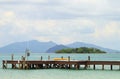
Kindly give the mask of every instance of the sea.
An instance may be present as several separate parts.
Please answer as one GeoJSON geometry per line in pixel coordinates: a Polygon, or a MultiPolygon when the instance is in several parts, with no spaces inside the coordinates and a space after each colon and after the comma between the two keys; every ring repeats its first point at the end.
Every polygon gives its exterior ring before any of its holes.
{"type": "MultiPolygon", "coordinates": [[[[105,68],[105,70],[102,70],[102,66],[97,66],[96,70],[93,70],[93,66],[90,66],[90,68],[86,70],[82,69],[77,70],[75,69],[36,69],[28,70],[12,69],[10,68],[6,69],[2,69],[2,60],[11,60],[11,54],[8,54],[0,53],[0,79],[120,79],[120,73],[119,66],[114,65],[113,70],[110,70],[110,66],[106,65],[105,68]]],[[[40,60],[41,56],[43,57],[43,60],[48,60],[48,56],[50,56],[50,60],[53,60],[55,58],[60,58],[62,55],[65,59],[66,58],[69,56],[71,57],[71,60],[87,60],[89,55],[91,58],[91,60],[96,61],[98,60],[103,61],[120,61],[120,54],[115,53],[113,54],[107,53],[109,54],[63,54],[47,53],[30,53],[30,56],[26,59],[31,60],[40,60]]],[[[21,58],[21,56],[25,56],[25,53],[18,53],[16,54],[15,52],[14,56],[14,60],[20,60],[21,58]]]]}

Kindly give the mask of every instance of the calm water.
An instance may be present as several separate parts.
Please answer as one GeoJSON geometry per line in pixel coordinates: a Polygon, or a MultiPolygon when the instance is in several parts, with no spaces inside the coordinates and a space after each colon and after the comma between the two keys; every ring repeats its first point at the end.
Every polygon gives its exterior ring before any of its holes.
{"type": "MultiPolygon", "coordinates": [[[[0,79],[120,79],[120,70],[118,70],[119,67],[118,66],[114,66],[114,70],[111,71],[109,66],[105,66],[106,68],[106,70],[101,70],[101,66],[97,66],[97,70],[92,70],[92,66],[91,65],[90,69],[86,70],[78,70],[70,69],[72,70],[64,69],[45,69],[29,70],[25,70],[9,69],[2,69],[2,62],[1,62],[2,60],[11,59],[11,55],[9,54],[0,54],[0,65],[1,63],[0,70],[0,79]]],[[[120,54],[42,54],[34,53],[34,54],[32,53],[30,57],[29,56],[28,60],[39,60],[41,56],[43,56],[43,60],[47,60],[48,55],[49,56],[51,57],[51,61],[54,57],[62,57],[60,56],[66,57],[70,56],[72,60],[87,60],[87,57],[90,56],[91,58],[91,60],[107,60],[111,61],[113,60],[120,61],[120,54]]],[[[23,54],[16,54],[14,55],[16,60],[20,60],[22,55],[25,55],[23,54]]]]}

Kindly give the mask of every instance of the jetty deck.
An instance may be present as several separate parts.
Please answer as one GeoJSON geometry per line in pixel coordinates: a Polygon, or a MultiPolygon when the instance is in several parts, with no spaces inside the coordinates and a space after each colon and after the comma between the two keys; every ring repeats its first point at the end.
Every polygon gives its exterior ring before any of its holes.
{"type": "Polygon", "coordinates": [[[82,68],[85,69],[89,68],[89,66],[93,65],[93,69],[95,70],[96,69],[96,65],[100,65],[102,66],[102,70],[106,69],[105,68],[105,67],[103,66],[108,65],[110,66],[110,70],[113,70],[113,67],[114,65],[119,66],[119,71],[120,69],[120,61],[94,61],[84,60],[86,61],[82,60],[72,61],[73,60],[65,61],[57,61],[51,60],[53,61],[49,60],[45,60],[47,61],[41,60],[27,60],[29,61],[21,60],[22,61],[16,60],[3,60],[2,64],[3,62],[3,69],[9,68],[16,69],[48,69],[52,68],[63,69],[61,68],[68,69],[73,69],[71,68],[77,69],[81,69],[81,65],[85,67],[82,68]]]}
{"type": "Polygon", "coordinates": [[[50,60],[50,56],[48,56],[48,60],[43,60],[43,57],[41,56],[40,60],[28,60],[27,57],[23,57],[22,55],[21,60],[14,60],[14,56],[12,53],[11,58],[11,60],[4,60],[2,61],[2,65],[3,69],[11,68],[14,69],[55,69],[53,68],[60,69],[87,69],[91,66],[93,66],[94,71],[96,69],[96,65],[100,65],[103,67],[100,69],[104,70],[106,65],[109,66],[110,70],[112,70],[115,68],[112,66],[116,65],[114,66],[118,66],[118,70],[120,70],[120,61],[93,61],[89,60],[91,59],[89,55],[87,60],[71,60],[70,56],[67,57],[69,58],[63,58],[63,56],[60,58],[55,58],[54,60],[50,60]]]}

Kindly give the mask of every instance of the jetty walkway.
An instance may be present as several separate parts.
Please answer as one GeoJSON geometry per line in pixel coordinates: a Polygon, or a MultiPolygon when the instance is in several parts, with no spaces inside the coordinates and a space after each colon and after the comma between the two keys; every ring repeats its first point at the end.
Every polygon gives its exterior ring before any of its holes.
{"type": "Polygon", "coordinates": [[[49,59],[45,61],[44,59],[43,61],[41,56],[41,60],[25,60],[25,58],[22,58],[22,60],[13,60],[13,58],[12,56],[12,60],[4,60],[2,61],[2,65],[3,69],[11,68],[14,69],[63,69],[61,68],[68,69],[88,69],[90,65],[91,66],[92,66],[94,70],[96,69],[96,65],[101,65],[101,69],[103,70],[105,69],[105,65],[108,65],[110,70],[112,70],[115,68],[112,66],[116,65],[114,66],[118,66],[118,70],[120,70],[120,61],[90,61],[90,56],[88,56],[88,60],[75,60],[77,61],[70,60],[70,57],[67,58],[67,60],[64,60],[62,56],[61,60],[50,60],[49,61],[50,57],[47,58],[49,59]]]}

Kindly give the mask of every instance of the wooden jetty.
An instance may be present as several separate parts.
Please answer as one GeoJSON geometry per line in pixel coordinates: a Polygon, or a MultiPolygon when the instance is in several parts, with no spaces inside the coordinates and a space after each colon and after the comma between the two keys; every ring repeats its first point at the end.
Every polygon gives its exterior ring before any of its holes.
{"type": "Polygon", "coordinates": [[[68,57],[68,60],[60,60],[56,61],[54,60],[50,60],[50,58],[48,55],[48,60],[45,61],[44,59],[43,61],[41,56],[41,60],[25,60],[24,56],[22,59],[23,60],[13,60],[13,56],[12,55],[12,60],[4,60],[2,61],[2,65],[3,69],[11,68],[14,69],[49,69],[53,68],[54,70],[54,68],[59,69],[63,69],[61,68],[68,69],[88,69],[89,67],[89,66],[93,65],[93,69],[95,70],[96,69],[96,65],[100,65],[102,66],[102,70],[106,69],[105,68],[105,65],[109,65],[110,66],[110,70],[113,70],[113,66],[115,65],[119,66],[119,71],[120,69],[120,61],[90,61],[90,57],[88,55],[88,60],[78,60],[76,61],[70,60],[70,57],[68,57]]]}

